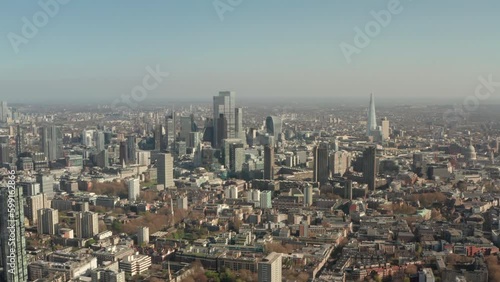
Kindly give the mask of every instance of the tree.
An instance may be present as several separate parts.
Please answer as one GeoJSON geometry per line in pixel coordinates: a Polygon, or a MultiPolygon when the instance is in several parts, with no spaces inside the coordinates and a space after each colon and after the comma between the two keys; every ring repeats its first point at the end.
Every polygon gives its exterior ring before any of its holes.
{"type": "Polygon", "coordinates": [[[114,220],[112,223],[111,227],[113,231],[113,232],[117,233],[121,233],[123,230],[123,226],[121,222],[117,220],[114,220]]]}

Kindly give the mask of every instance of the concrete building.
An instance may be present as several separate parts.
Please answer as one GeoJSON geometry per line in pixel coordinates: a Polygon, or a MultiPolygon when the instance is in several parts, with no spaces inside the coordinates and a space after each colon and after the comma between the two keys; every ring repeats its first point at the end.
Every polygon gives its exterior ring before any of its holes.
{"type": "Polygon", "coordinates": [[[137,235],[138,245],[146,244],[149,243],[149,227],[139,227],[138,230],[137,235]]]}
{"type": "Polygon", "coordinates": [[[131,179],[129,179],[127,183],[128,187],[128,200],[132,202],[138,200],[138,199],[140,196],[140,180],[135,178],[131,179]]]}
{"type": "Polygon", "coordinates": [[[173,174],[173,163],[174,161],[172,155],[169,153],[162,153],[158,155],[157,170],[157,183],[162,185],[166,188],[170,188],[175,187],[174,179],[173,174]]]}
{"type": "Polygon", "coordinates": [[[98,222],[98,214],[93,212],[79,212],[75,215],[76,219],[75,223],[76,229],[76,234],[77,238],[89,238],[99,233],[98,222]]]}
{"type": "Polygon", "coordinates": [[[149,269],[151,265],[151,257],[146,255],[133,255],[125,257],[122,261],[119,262],[119,266],[121,270],[122,270],[127,274],[131,276],[132,276],[143,273],[149,269]]]}
{"type": "Polygon", "coordinates": [[[258,282],[282,282],[282,254],[273,252],[258,263],[258,282]]]}
{"type": "Polygon", "coordinates": [[[272,208],[272,191],[262,191],[260,194],[260,208],[264,209],[268,209],[272,208]]]}
{"type": "Polygon", "coordinates": [[[46,234],[53,235],[57,234],[58,230],[59,219],[58,214],[58,210],[53,209],[49,208],[44,208],[46,209],[40,209],[37,211],[37,215],[38,219],[37,228],[38,234],[46,234]]]}

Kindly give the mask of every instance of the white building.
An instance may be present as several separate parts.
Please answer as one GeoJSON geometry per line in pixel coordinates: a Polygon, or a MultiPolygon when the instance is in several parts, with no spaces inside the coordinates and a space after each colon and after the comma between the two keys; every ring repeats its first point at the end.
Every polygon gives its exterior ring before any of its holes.
{"type": "Polygon", "coordinates": [[[272,191],[262,191],[260,195],[260,208],[264,209],[268,208],[272,208],[272,191]]]}
{"type": "Polygon", "coordinates": [[[124,271],[127,275],[133,276],[137,274],[140,274],[146,271],[150,268],[151,264],[151,257],[146,255],[133,255],[125,257],[122,261],[119,262],[119,268],[124,271]]]}
{"type": "Polygon", "coordinates": [[[135,179],[129,179],[128,182],[128,200],[131,201],[136,201],[140,196],[140,181],[141,180],[133,178],[135,179]]]}

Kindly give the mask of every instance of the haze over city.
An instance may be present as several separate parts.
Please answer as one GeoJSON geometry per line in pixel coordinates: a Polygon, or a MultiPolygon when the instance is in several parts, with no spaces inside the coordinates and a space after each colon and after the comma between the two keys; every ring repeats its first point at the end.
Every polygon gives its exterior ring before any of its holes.
{"type": "Polygon", "coordinates": [[[399,11],[370,41],[368,45],[352,56],[352,62],[348,63],[340,47],[342,42],[353,45],[356,26],[362,30],[374,18],[371,12],[386,10],[389,1],[266,1],[233,1],[239,5],[218,12],[212,1],[119,1],[69,1],[25,44],[19,42],[17,55],[8,34],[22,35],[23,16],[33,23],[33,15],[43,8],[31,1],[9,1],[0,3],[0,91],[2,99],[12,102],[82,102],[111,103],[116,96],[126,93],[143,78],[146,66],[159,66],[171,75],[159,87],[150,92],[144,103],[160,101],[189,101],[204,102],[206,95],[225,89],[237,90],[241,101],[264,98],[278,101],[283,98],[302,100],[306,97],[337,103],[361,103],[373,91],[381,101],[398,103],[432,101],[443,103],[460,100],[474,92],[478,76],[492,74],[500,77],[500,56],[497,50],[500,45],[498,10],[500,5],[499,1],[401,1],[399,11]]]}

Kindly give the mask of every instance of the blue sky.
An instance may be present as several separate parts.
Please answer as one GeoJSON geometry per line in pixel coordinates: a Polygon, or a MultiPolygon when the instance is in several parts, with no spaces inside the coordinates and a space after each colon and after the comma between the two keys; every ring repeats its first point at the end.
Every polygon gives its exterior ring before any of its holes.
{"type": "Polygon", "coordinates": [[[31,20],[36,12],[43,11],[37,1],[19,0],[3,0],[0,5],[0,99],[12,102],[35,101],[86,101],[109,102],[139,84],[146,73],[145,67],[158,65],[171,75],[147,96],[151,100],[178,100],[209,101],[218,90],[230,89],[236,91],[239,99],[248,100],[266,97],[285,98],[309,97],[334,101],[338,99],[357,98],[367,100],[370,92],[376,93],[378,99],[402,100],[418,97],[460,100],[474,92],[478,76],[492,74],[500,82],[500,16],[500,1],[432,0],[401,0],[402,13],[392,16],[390,23],[371,39],[371,43],[347,62],[339,46],[342,41],[354,45],[355,27],[363,29],[373,18],[371,11],[387,10],[388,1],[294,0],[243,0],[220,19],[211,0],[156,0],[144,1],[122,0],[73,0],[61,6],[59,12],[15,53],[8,37],[9,32],[22,35],[23,16],[31,20]]]}

